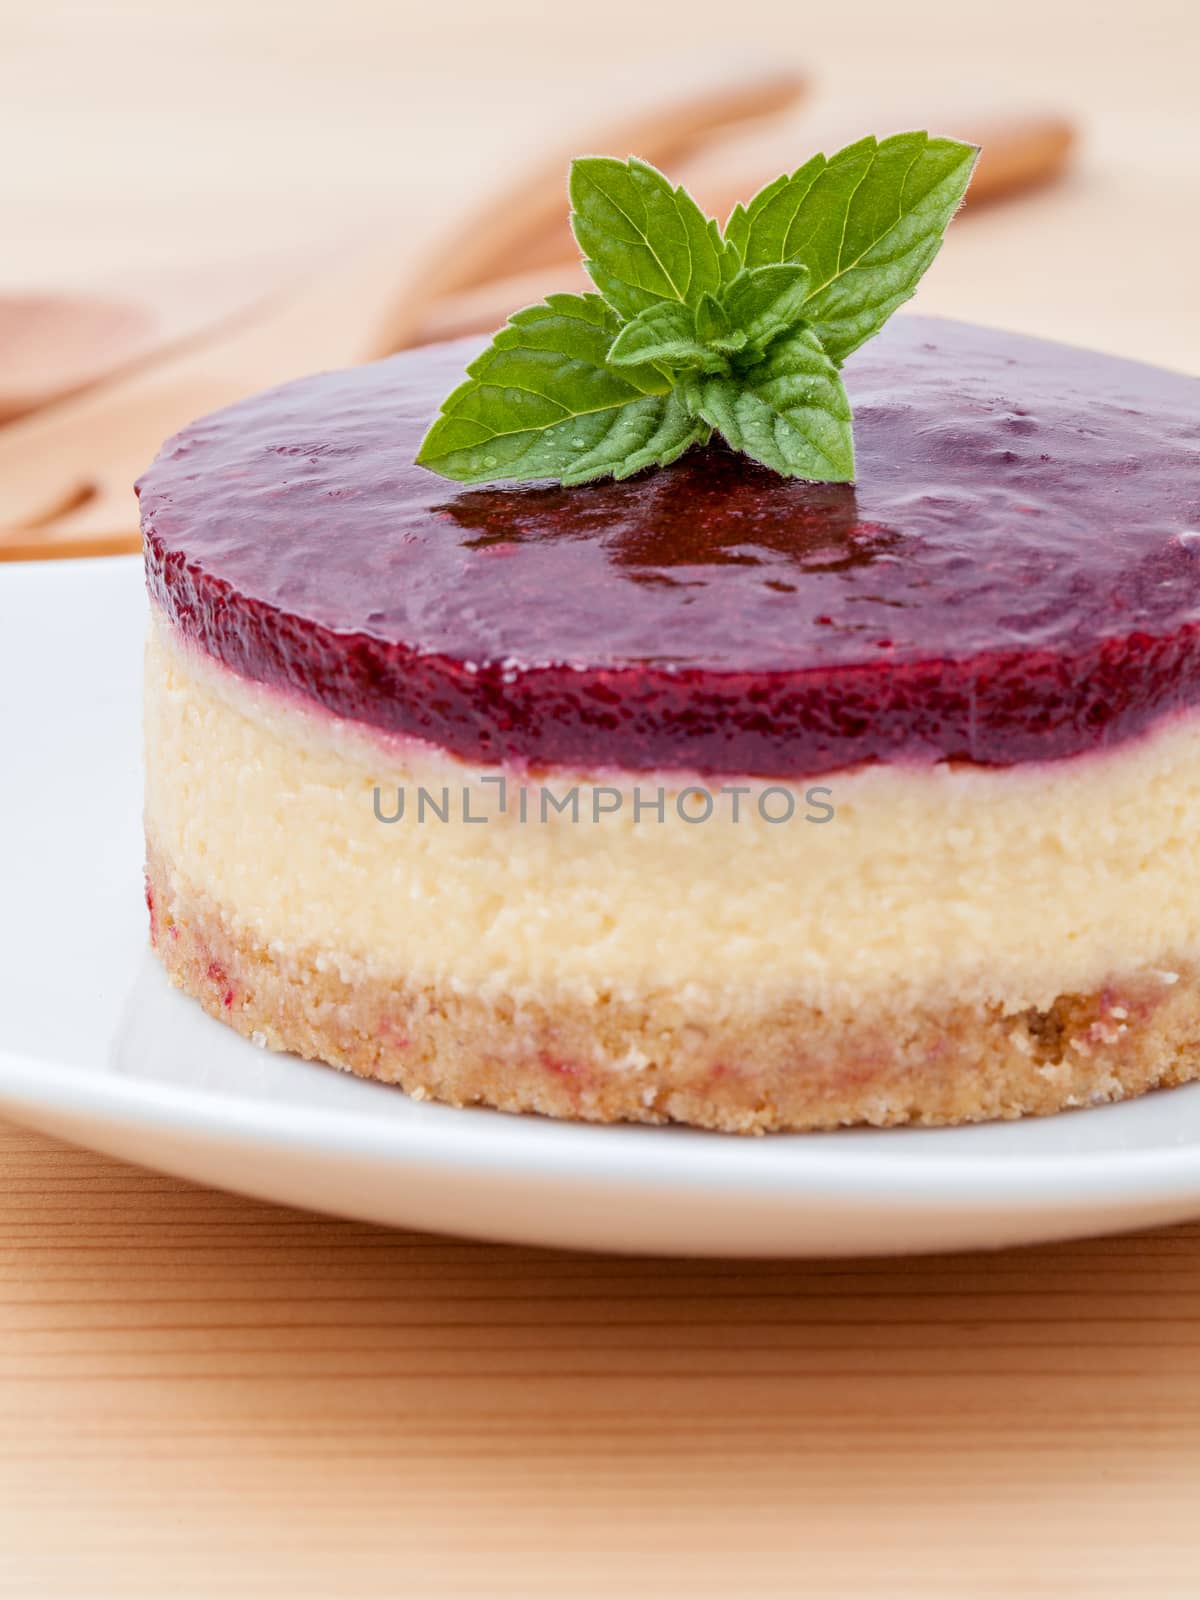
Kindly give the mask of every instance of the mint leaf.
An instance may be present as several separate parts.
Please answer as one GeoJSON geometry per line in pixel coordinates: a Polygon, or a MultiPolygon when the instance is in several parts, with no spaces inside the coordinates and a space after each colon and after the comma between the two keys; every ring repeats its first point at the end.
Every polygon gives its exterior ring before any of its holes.
{"type": "Polygon", "coordinates": [[[703,420],[722,434],[731,446],[783,475],[825,482],[853,481],[854,459],[850,405],[836,367],[810,329],[799,329],[776,340],[764,359],[739,376],[690,379],[687,390],[692,406],[703,420]]]}
{"type": "Polygon", "coordinates": [[[785,173],[761,189],[748,203],[735,205],[725,225],[724,236],[738,251],[744,266],[750,268],[781,263],[795,259],[796,251],[789,247],[788,232],[809,190],[830,164],[824,154],[816,154],[790,176],[785,173]]]}
{"type": "Polygon", "coordinates": [[[741,270],[724,291],[723,304],[731,323],[743,333],[747,345],[756,347],[761,352],[777,337],[794,329],[804,320],[804,306],[809,294],[809,275],[806,268],[793,264],[779,264],[741,270]]]}
{"type": "Polygon", "coordinates": [[[695,325],[698,337],[706,344],[725,345],[734,330],[724,307],[716,297],[709,292],[701,297],[695,311],[695,325]]]}
{"type": "Polygon", "coordinates": [[[978,153],[974,146],[913,131],[882,140],[864,139],[829,158],[815,157],[794,173],[767,186],[745,207],[734,208],[725,235],[737,247],[747,268],[792,261],[808,268],[812,285],[803,313],[832,359],[839,364],[879,329],[896,308],[909,298],[940,247],[944,231],[965,193],[978,153]]]}
{"type": "Polygon", "coordinates": [[[573,162],[570,179],[572,226],[599,294],[557,295],[517,313],[467,369],[467,380],[446,399],[416,458],[420,463],[461,482],[550,478],[569,485],[667,464],[718,429],[732,446],[784,475],[830,482],[853,481],[854,459],[850,406],[838,372],[842,364],[915,290],[965,192],[978,152],[973,146],[916,132],[857,142],[829,158],[819,154],[733,210],[723,234],[687,193],[643,161],[590,157],[573,162]]]}
{"type": "Polygon", "coordinates": [[[703,421],[690,417],[667,379],[652,368],[634,367],[619,375],[607,367],[606,358],[621,321],[597,295],[555,294],[545,302],[517,312],[467,368],[468,379],[449,396],[419,449],[416,462],[458,482],[479,483],[501,478],[514,480],[553,479],[570,485],[601,476],[624,477],[649,465],[668,465],[694,442],[706,440],[710,430],[703,421]]]}
{"type": "Polygon", "coordinates": [[[707,218],[683,187],[673,187],[657,169],[632,157],[624,163],[611,158],[589,157],[573,161],[570,172],[571,226],[585,257],[585,269],[607,301],[623,316],[631,319],[659,301],[677,301],[695,307],[705,293],[714,293],[739,265],[723,241],[717,224],[707,218]]]}
{"type": "Polygon", "coordinates": [[[710,361],[710,353],[698,337],[694,317],[686,306],[678,302],[658,302],[624,325],[610,348],[607,359],[610,366],[619,368],[650,363],[674,370],[706,367],[710,361]]]}

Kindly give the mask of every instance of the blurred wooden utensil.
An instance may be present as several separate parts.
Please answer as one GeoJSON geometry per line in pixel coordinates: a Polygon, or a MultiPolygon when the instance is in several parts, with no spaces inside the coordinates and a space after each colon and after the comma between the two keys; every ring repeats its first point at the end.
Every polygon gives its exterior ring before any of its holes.
{"type": "Polygon", "coordinates": [[[871,133],[881,136],[917,127],[980,146],[981,153],[968,193],[964,211],[1049,183],[1063,172],[1076,141],[1073,123],[1059,114],[1033,108],[1025,110],[981,105],[943,108],[935,114],[865,106],[858,110],[841,102],[827,109],[778,117],[769,126],[731,136],[684,159],[677,169],[678,181],[685,183],[711,213],[723,218],[734,204],[783,171],[793,170],[815,150],[834,151],[871,133]]]}
{"type": "MultiPolygon", "coordinates": [[[[426,236],[412,229],[321,274],[318,282],[286,297],[261,315],[188,348],[60,402],[0,429],[0,558],[27,559],[43,555],[106,554],[138,548],[137,515],[131,486],[164,439],[198,415],[231,403],[266,385],[362,358],[371,314],[394,306],[397,284],[413,273],[412,254],[427,245],[426,236]]],[[[414,310],[420,305],[414,281],[414,310]]]]}
{"type": "MultiPolygon", "coordinates": [[[[981,155],[969,192],[967,210],[1035,188],[1057,177],[1067,165],[1076,138],[1072,124],[1063,117],[1045,112],[949,111],[930,119],[927,112],[910,115],[881,115],[869,109],[857,116],[840,105],[834,113],[778,117],[746,133],[732,133],[676,163],[670,174],[693,193],[707,212],[723,219],[734,205],[782,172],[793,170],[816,150],[836,150],[871,131],[878,133],[920,126],[981,146],[981,155]]],[[[544,297],[547,292],[580,289],[586,282],[564,212],[550,229],[528,237],[509,274],[443,298],[429,308],[414,339],[421,343],[493,330],[514,309],[544,297]]]]}
{"type": "MultiPolygon", "coordinates": [[[[681,83],[678,66],[669,94],[594,129],[585,140],[556,141],[527,175],[469,213],[453,233],[438,239],[439,259],[429,267],[438,280],[440,297],[466,291],[539,262],[547,240],[560,236],[567,213],[566,175],[570,160],[581,152],[636,154],[661,167],[673,166],[695,149],[743,124],[758,127],[806,98],[807,80],[796,68],[751,61],[739,65],[727,61],[704,67],[694,81],[681,83]]],[[[411,327],[406,305],[400,304],[397,328],[382,324],[376,354],[389,354],[405,346],[411,327]]]]}
{"type": "Polygon", "coordinates": [[[247,314],[288,276],[281,263],[255,264],[136,277],[111,290],[0,295],[0,423],[6,423],[131,368],[171,348],[191,342],[241,314],[247,314]]]}
{"type": "MultiPolygon", "coordinates": [[[[0,295],[0,423],[8,422],[176,348],[249,311],[270,291],[283,291],[296,269],[277,264],[264,274],[245,266],[198,270],[127,282],[111,292],[0,295]]],[[[781,111],[801,94],[805,82],[796,71],[759,63],[749,65],[740,76],[724,65],[706,65],[663,105],[639,106],[590,135],[596,148],[618,146],[654,152],[650,159],[669,164],[714,130],[781,111]]],[[[509,253],[521,250],[526,235],[544,235],[562,209],[563,172],[574,147],[541,155],[537,166],[464,219],[463,226],[442,244],[439,262],[432,264],[446,293],[507,271],[509,253]]],[[[382,313],[375,353],[390,353],[406,325],[406,306],[402,303],[382,313]]]]}
{"type": "MultiPolygon", "coordinates": [[[[519,179],[504,202],[494,201],[449,232],[429,219],[409,222],[391,238],[370,245],[236,328],[53,405],[0,430],[0,559],[113,552],[138,548],[137,515],[131,487],[164,438],[204,412],[233,402],[259,389],[308,372],[374,358],[410,341],[421,319],[448,284],[460,285],[492,275],[527,228],[539,233],[546,217],[562,209],[566,150],[532,177],[519,179]]],[[[772,63],[734,76],[707,68],[677,88],[674,98],[648,115],[639,106],[595,135],[576,135],[569,149],[638,146],[657,160],[672,160],[711,129],[779,107],[803,92],[803,78],[772,63]]]]}
{"type": "Polygon", "coordinates": [[[10,295],[0,296],[0,422],[6,422],[108,373],[130,347],[136,348],[145,340],[151,321],[145,309],[121,300],[64,294],[10,295]]]}

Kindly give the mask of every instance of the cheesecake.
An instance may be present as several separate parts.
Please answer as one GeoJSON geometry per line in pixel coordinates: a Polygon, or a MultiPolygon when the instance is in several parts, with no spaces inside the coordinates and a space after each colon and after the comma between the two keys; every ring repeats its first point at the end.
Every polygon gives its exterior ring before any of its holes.
{"type": "Polygon", "coordinates": [[[424,428],[478,344],[462,340],[290,384],[198,421],[168,443],[138,485],[151,609],[145,670],[146,878],[152,944],[172,981],[243,1036],[443,1102],[601,1121],[679,1122],[735,1132],[979,1121],[1093,1105],[1200,1077],[1200,385],[1180,374],[967,324],[902,316],[845,365],[856,421],[856,483],[785,480],[718,442],[617,483],[458,486],[413,463],[424,428]]]}

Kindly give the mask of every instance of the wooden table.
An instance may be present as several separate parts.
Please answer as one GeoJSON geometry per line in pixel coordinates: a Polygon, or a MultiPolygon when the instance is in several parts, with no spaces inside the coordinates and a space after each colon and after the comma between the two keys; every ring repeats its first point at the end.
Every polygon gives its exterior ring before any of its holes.
{"type": "MultiPolygon", "coordinates": [[[[1192,1597],[1200,1592],[1200,1227],[989,1257],[783,1264],[647,1262],[538,1253],[380,1231],[209,1193],[0,1125],[0,1594],[67,1596],[649,1596],[1192,1597]]],[[[0,15],[0,136],[8,155],[0,287],[109,278],[123,270],[307,249],[405,205],[452,203],[639,56],[727,37],[728,7],[607,0],[608,27],[588,28],[582,11],[529,0],[414,9],[378,0],[268,4],[18,0],[0,15]]],[[[787,0],[741,0],[735,16],[747,35],[813,62],[829,84],[913,100],[995,89],[1075,110],[1089,137],[1076,177],[1062,189],[970,223],[932,275],[921,305],[1199,369],[1200,123],[1193,84],[1200,29],[1188,0],[1143,0],[1134,14],[1107,1],[1033,0],[964,8],[959,0],[862,0],[850,29],[787,0]]]]}
{"type": "Polygon", "coordinates": [[[787,1264],[622,1260],[490,1247],[330,1221],[208,1192],[13,1131],[0,1134],[0,1592],[24,1596],[481,1596],[922,1596],[922,1600],[1025,1596],[1194,1597],[1200,1588],[1195,1500],[1200,1446],[1200,1227],[985,1257],[787,1264]]]}

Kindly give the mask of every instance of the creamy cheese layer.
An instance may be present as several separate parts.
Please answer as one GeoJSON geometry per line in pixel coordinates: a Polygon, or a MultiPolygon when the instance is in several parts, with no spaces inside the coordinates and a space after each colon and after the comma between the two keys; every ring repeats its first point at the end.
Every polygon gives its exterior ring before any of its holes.
{"type": "Polygon", "coordinates": [[[1158,968],[1200,948],[1200,717],[1180,718],[1109,752],[1004,770],[960,765],[869,767],[802,786],[601,773],[539,776],[470,767],[426,745],[394,742],[242,680],[178,640],[161,618],[152,625],[146,652],[146,829],[155,847],[189,886],[210,896],[235,928],[278,948],[316,952],[335,965],[488,994],[635,998],[650,988],[713,1004],[729,992],[843,1007],[882,991],[999,1002],[1008,1011],[1047,1006],[1061,994],[1095,989],[1113,975],[1158,968]]]}

